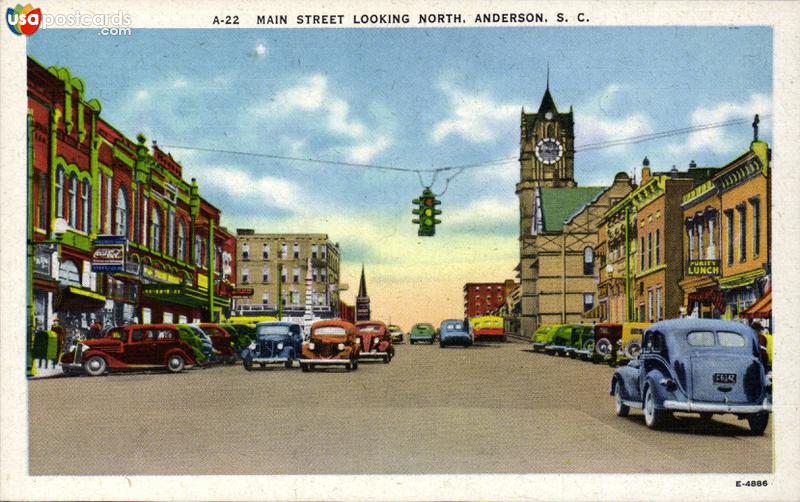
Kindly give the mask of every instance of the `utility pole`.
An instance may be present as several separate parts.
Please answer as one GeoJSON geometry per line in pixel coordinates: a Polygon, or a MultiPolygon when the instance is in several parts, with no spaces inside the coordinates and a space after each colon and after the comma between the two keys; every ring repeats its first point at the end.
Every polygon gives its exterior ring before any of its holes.
{"type": "Polygon", "coordinates": [[[282,288],[282,273],[283,265],[279,263],[278,266],[278,278],[277,276],[278,284],[277,296],[278,306],[278,320],[282,320],[283,309],[282,288]]]}

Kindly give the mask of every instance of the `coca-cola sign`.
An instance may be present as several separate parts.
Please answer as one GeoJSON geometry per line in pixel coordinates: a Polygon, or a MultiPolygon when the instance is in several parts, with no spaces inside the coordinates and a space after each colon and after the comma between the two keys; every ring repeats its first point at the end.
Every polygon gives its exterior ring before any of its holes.
{"type": "Polygon", "coordinates": [[[99,236],[94,243],[92,258],[92,272],[121,272],[125,271],[125,260],[126,242],[124,237],[116,236],[99,236]]]}
{"type": "Polygon", "coordinates": [[[93,255],[93,261],[98,263],[105,262],[115,262],[124,259],[124,250],[121,246],[119,247],[110,247],[95,248],[93,255]]]}

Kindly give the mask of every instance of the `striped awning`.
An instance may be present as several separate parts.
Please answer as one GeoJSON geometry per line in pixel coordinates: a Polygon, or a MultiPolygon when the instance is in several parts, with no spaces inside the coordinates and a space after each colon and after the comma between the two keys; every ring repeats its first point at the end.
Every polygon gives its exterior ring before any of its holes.
{"type": "Polygon", "coordinates": [[[748,308],[739,314],[739,318],[754,319],[765,319],[770,318],[772,313],[771,308],[771,290],[764,294],[761,298],[748,308]]]}

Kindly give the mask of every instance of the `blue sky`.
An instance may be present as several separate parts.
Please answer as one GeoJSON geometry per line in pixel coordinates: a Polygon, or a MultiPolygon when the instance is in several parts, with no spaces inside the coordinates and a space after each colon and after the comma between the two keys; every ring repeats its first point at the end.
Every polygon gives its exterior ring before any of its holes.
{"type": "MultiPolygon", "coordinates": [[[[549,60],[551,91],[560,110],[574,106],[577,145],[772,112],[772,30],[766,27],[567,28],[172,30],[135,29],[130,37],[102,37],[94,30],[43,30],[28,40],[28,52],[45,65],[67,66],[87,83],[87,97],[101,100],[104,117],[132,138],[141,131],[161,145],[185,145],[421,169],[515,157],[518,153],[520,108],[535,110],[541,100],[549,60]]],[[[442,199],[443,222],[433,239],[419,239],[411,222],[411,200],[422,190],[416,175],[173,149],[168,149],[184,166],[185,177],[197,176],[203,195],[223,210],[223,225],[264,231],[325,232],[342,245],[344,281],[355,288],[361,261],[366,263],[370,292],[380,317],[396,316],[409,324],[420,311],[432,321],[460,315],[463,282],[512,278],[517,260],[517,204],[514,188],[519,169],[517,161],[466,171],[452,181],[442,199]]],[[[747,148],[753,131],[746,125],[577,154],[574,172],[579,185],[606,185],[620,169],[631,172],[647,154],[656,170],[686,166],[691,159],[702,165],[722,165],[747,148]]],[[[771,121],[762,120],[762,136],[769,140],[771,121]]],[[[445,176],[439,176],[433,191],[442,191],[445,176]]]]}

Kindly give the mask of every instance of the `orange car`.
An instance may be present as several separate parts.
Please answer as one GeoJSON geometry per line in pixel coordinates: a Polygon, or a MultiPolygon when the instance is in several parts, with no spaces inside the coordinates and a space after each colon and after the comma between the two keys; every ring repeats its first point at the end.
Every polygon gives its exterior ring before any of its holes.
{"type": "Polygon", "coordinates": [[[382,360],[385,363],[389,363],[393,357],[395,352],[392,346],[392,339],[387,327],[383,322],[377,321],[363,321],[356,324],[357,334],[357,339],[360,339],[359,346],[360,351],[359,358],[364,359],[369,358],[382,360]]]}
{"type": "Polygon", "coordinates": [[[318,365],[343,365],[349,371],[358,369],[359,355],[359,348],[357,342],[356,327],[350,322],[339,320],[321,320],[312,325],[309,340],[303,343],[300,360],[300,367],[305,372],[312,370],[318,365]]]}

